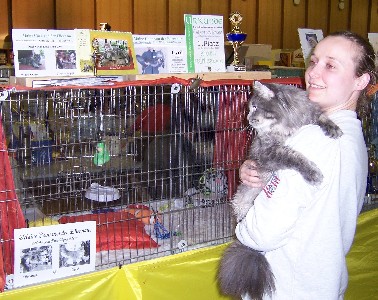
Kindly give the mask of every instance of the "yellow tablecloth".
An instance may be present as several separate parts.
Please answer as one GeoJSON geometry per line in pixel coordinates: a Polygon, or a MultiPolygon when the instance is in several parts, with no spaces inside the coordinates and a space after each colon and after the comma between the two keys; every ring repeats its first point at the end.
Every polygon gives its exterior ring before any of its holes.
{"type": "Polygon", "coordinates": [[[354,242],[352,248],[347,257],[347,261],[349,273],[349,285],[346,293],[345,300],[369,300],[378,299],[378,209],[374,209],[363,213],[359,216],[357,230],[354,242]]]}
{"type": "MultiPolygon", "coordinates": [[[[216,272],[219,259],[227,244],[195,250],[142,262],[126,265],[121,268],[114,268],[52,282],[8,291],[0,294],[0,299],[19,300],[53,300],[57,299],[72,300],[118,300],[125,299],[132,300],[136,299],[151,300],[197,300],[230,299],[219,294],[216,282],[216,272]]],[[[378,299],[378,209],[361,214],[358,221],[358,226],[354,244],[347,258],[350,280],[345,300],[367,300],[378,299]]]]}

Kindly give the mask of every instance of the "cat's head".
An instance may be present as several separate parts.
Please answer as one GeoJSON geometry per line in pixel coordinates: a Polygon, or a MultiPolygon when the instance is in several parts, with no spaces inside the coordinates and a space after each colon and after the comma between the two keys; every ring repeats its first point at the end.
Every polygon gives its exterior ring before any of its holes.
{"type": "Polygon", "coordinates": [[[253,93],[249,100],[249,107],[248,122],[259,134],[272,133],[276,133],[282,135],[290,135],[300,127],[307,123],[310,110],[310,102],[308,99],[306,91],[296,87],[282,84],[265,83],[263,84],[255,80],[253,93]]]}

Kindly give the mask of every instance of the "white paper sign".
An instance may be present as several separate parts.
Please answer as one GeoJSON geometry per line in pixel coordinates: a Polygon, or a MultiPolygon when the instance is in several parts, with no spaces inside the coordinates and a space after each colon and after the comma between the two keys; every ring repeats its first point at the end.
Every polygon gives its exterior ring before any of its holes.
{"type": "Polygon", "coordinates": [[[90,39],[90,29],[75,29],[76,39],[76,44],[77,58],[76,62],[77,68],[77,75],[84,76],[90,75],[94,75],[94,62],[92,56],[93,51],[92,50],[90,39]]]}
{"type": "Polygon", "coordinates": [[[58,30],[36,29],[12,29],[12,35],[14,56],[15,74],[16,77],[28,77],[61,76],[70,76],[77,73],[76,58],[76,39],[74,30],[58,30]]]}
{"type": "Polygon", "coordinates": [[[185,28],[185,32],[187,48],[188,71],[189,73],[214,72],[225,72],[225,61],[224,40],[225,38],[223,28],[223,16],[207,15],[194,15],[184,14],[185,28]]]}
{"type": "Polygon", "coordinates": [[[138,67],[140,74],[151,74],[174,73],[187,73],[187,61],[185,37],[184,35],[133,35],[134,47],[138,63],[138,67]]]}
{"type": "Polygon", "coordinates": [[[307,65],[308,59],[309,59],[313,49],[319,41],[323,39],[323,34],[322,30],[318,29],[316,29],[298,28],[298,31],[304,60],[306,65],[307,65]]]}
{"type": "Polygon", "coordinates": [[[37,227],[18,229],[14,230],[15,249],[14,282],[14,287],[19,287],[42,282],[93,271],[95,270],[96,247],[96,221],[86,221],[66,224],[37,227]]]}

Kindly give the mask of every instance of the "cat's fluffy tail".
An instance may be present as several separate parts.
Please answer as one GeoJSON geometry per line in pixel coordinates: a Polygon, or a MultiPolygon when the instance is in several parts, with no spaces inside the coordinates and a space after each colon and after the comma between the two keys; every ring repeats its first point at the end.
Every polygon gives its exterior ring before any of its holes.
{"type": "Polygon", "coordinates": [[[248,293],[251,299],[258,300],[262,299],[264,295],[271,295],[275,290],[274,276],[272,272],[269,264],[264,255],[257,251],[242,244],[238,241],[235,241],[226,249],[222,258],[221,259],[218,274],[218,280],[221,291],[225,294],[230,296],[239,297],[248,293]]]}

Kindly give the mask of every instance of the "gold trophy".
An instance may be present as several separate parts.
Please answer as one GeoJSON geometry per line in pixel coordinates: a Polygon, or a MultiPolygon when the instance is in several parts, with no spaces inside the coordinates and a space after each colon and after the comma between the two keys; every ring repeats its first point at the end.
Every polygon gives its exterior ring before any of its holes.
{"type": "Polygon", "coordinates": [[[233,51],[234,59],[230,66],[233,67],[233,71],[246,71],[246,67],[245,65],[240,63],[239,58],[238,52],[241,46],[244,42],[246,40],[247,34],[242,32],[239,27],[241,23],[243,18],[241,14],[238,12],[233,12],[232,14],[231,12],[229,19],[233,27],[232,31],[226,34],[227,39],[233,47],[233,51]]]}

